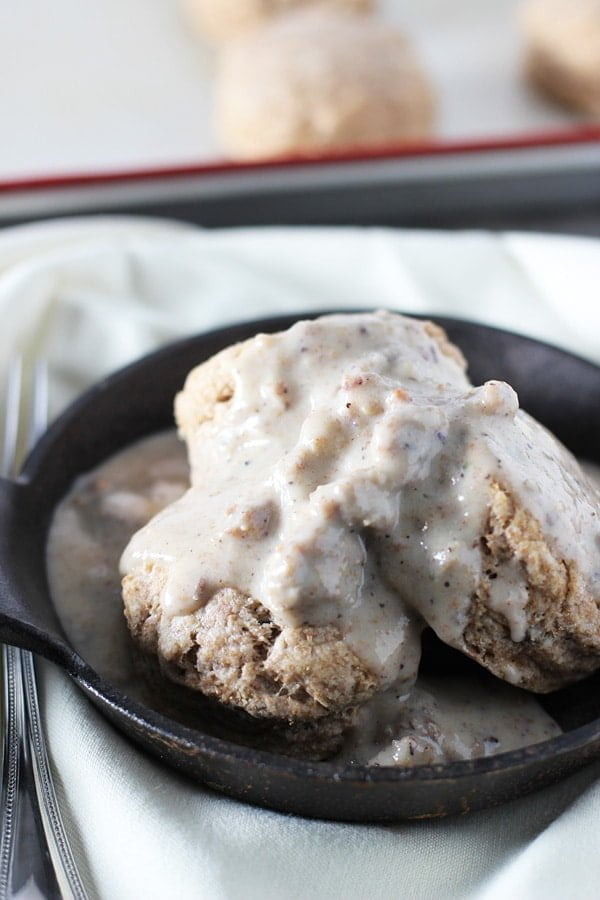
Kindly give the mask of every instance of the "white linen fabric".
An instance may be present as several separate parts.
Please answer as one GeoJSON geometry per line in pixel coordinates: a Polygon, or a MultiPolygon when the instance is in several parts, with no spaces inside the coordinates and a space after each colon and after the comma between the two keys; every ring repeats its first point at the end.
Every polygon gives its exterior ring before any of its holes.
{"type": "MultiPolygon", "coordinates": [[[[14,352],[49,359],[53,414],[98,377],[172,338],[241,319],[285,312],[330,308],[379,307],[471,318],[546,339],[600,362],[600,245],[593,240],[518,234],[408,232],[378,229],[271,229],[209,232],[174,223],[129,219],[93,219],[24,227],[0,233],[0,378],[14,352]]],[[[186,780],[141,753],[102,718],[64,674],[45,662],[38,666],[45,725],[63,813],[90,895],[109,900],[144,897],[250,898],[466,898],[475,899],[597,897],[600,871],[600,764],[593,765],[554,786],[505,806],[460,818],[383,827],[351,825],[298,819],[238,803],[186,780]]]]}

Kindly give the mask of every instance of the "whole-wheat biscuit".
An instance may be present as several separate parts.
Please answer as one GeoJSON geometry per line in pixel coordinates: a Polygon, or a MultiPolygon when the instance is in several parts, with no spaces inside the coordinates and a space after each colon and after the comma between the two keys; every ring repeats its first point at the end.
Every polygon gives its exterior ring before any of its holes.
{"type": "Polygon", "coordinates": [[[550,98],[573,109],[595,116],[600,116],[600,0],[527,0],[520,12],[520,20],[526,40],[526,66],[528,77],[534,85],[550,98]]]}
{"type": "MultiPolygon", "coordinates": [[[[445,640],[502,679],[535,692],[549,692],[600,668],[600,572],[598,568],[600,496],[579,471],[573,458],[547,431],[516,407],[504,407],[512,389],[494,382],[475,390],[466,378],[464,357],[437,326],[382,313],[367,318],[332,316],[296,326],[293,356],[279,355],[285,334],[259,336],[224,350],[190,372],[175,402],[176,421],[190,455],[192,491],[205,485],[212,491],[205,461],[237,422],[256,441],[253,422],[261,410],[275,410],[279,420],[304,402],[291,370],[299,358],[327,360],[328,345],[322,338],[333,328],[344,342],[342,320],[356,318],[353,335],[376,342],[377,354],[365,357],[371,366],[393,367],[415,391],[416,370],[408,358],[377,352],[383,335],[403,336],[399,323],[406,322],[403,349],[411,346],[433,379],[434,402],[419,428],[411,430],[410,418],[400,418],[403,445],[389,444],[393,458],[429,442],[439,449],[425,476],[406,476],[406,490],[396,508],[405,510],[407,529],[392,535],[361,511],[364,582],[373,572],[366,559],[370,554],[389,587],[404,604],[392,616],[413,616],[414,628],[402,646],[402,668],[412,669],[411,641],[418,647],[420,629],[427,623],[445,640]],[[432,554],[425,578],[416,568],[423,553],[410,547],[435,541],[436,520],[444,519],[444,492],[449,482],[457,485],[457,527],[432,554]],[[443,433],[436,412],[461,397],[463,416],[443,433]],[[556,503],[541,503],[536,471],[544,466],[547,483],[556,488],[556,503]],[[476,474],[468,476],[442,464],[450,445],[476,474]],[[485,447],[481,457],[473,456],[474,433],[485,447]],[[447,601],[432,601],[436,578],[442,597],[448,587],[447,601]],[[469,433],[467,416],[474,415],[482,430],[469,433]],[[582,556],[577,550],[584,540],[593,549],[582,556]],[[463,512],[464,491],[475,503],[463,512]],[[460,581],[467,567],[474,577],[460,581]],[[257,373],[249,390],[248,372],[257,373]],[[270,372],[268,357],[277,360],[270,372]]],[[[275,552],[283,545],[285,568],[270,571],[287,587],[299,571],[305,574],[299,599],[304,614],[292,624],[261,590],[241,590],[230,568],[219,573],[223,580],[210,582],[204,568],[187,586],[191,608],[164,609],[168,573],[156,552],[136,557],[123,580],[125,614],[136,645],[156,658],[166,678],[274,726],[278,738],[298,753],[318,758],[336,751],[357,710],[386,685],[383,669],[377,672],[366,648],[351,642],[332,610],[325,580],[312,605],[312,571],[321,564],[320,536],[307,557],[286,555],[289,536],[274,511],[275,552]]],[[[312,448],[317,455],[298,457],[296,476],[314,498],[334,476],[336,460],[349,452],[339,432],[301,431],[300,449],[312,448]]],[[[359,393],[368,389],[369,373],[342,375],[340,391],[357,391],[333,409],[332,421],[350,406],[366,433],[377,435],[378,473],[387,465],[378,424],[387,414],[383,406],[371,406],[359,393]]],[[[419,399],[385,380],[380,381],[389,409],[403,416],[418,415],[419,399]]],[[[223,534],[234,534],[242,555],[244,542],[261,541],[262,520],[233,518],[223,534]]],[[[338,517],[344,482],[338,478],[336,497],[318,513],[338,517]]],[[[325,542],[337,592],[340,572],[335,544],[325,542]]],[[[193,506],[193,541],[213,540],[199,525],[198,507],[193,506]]],[[[224,455],[212,455],[240,494],[244,478],[229,476],[224,455]]],[[[308,538],[291,533],[291,541],[303,552],[308,538]]],[[[221,567],[225,547],[216,534],[216,553],[221,567]]],[[[251,508],[270,516],[263,498],[251,508]]],[[[368,442],[358,441],[363,461],[368,457],[368,442]]],[[[350,418],[348,435],[358,434],[350,418]]],[[[354,517],[343,526],[355,531],[354,517]]],[[[386,496],[396,496],[396,481],[386,496]]]]}
{"type": "Polygon", "coordinates": [[[218,41],[231,39],[275,16],[300,8],[318,5],[332,6],[356,12],[367,12],[373,7],[373,0],[184,0],[184,10],[188,20],[199,33],[218,41]]]}
{"type": "Polygon", "coordinates": [[[406,38],[390,25],[373,19],[326,10],[305,10],[284,16],[225,46],[219,62],[216,95],[217,128],[225,149],[234,157],[251,159],[296,153],[316,153],[328,148],[339,148],[422,140],[431,132],[433,118],[433,99],[429,82],[406,38]]]}
{"type": "MultiPolygon", "coordinates": [[[[548,693],[598,668],[600,661],[600,598],[589,591],[589,582],[570,560],[563,558],[561,551],[520,498],[513,496],[510,487],[491,477],[481,488],[487,495],[487,512],[479,539],[482,578],[472,597],[468,616],[458,648],[499,677],[532,691],[548,693]],[[527,635],[518,641],[512,638],[508,621],[490,606],[490,588],[496,580],[511,577],[510,570],[517,570],[519,580],[527,594],[527,635]]],[[[220,417],[226,416],[228,403],[233,398],[237,360],[254,339],[229,347],[189,373],[184,390],[176,396],[175,413],[181,437],[187,442],[193,481],[202,478],[202,427],[210,422],[213,430],[219,428],[220,417]]],[[[427,321],[422,328],[435,341],[439,353],[456,363],[458,370],[466,366],[462,354],[447,338],[444,330],[427,321]]],[[[539,429],[540,453],[561,455],[565,452],[544,429],[539,429]]]]}
{"type": "Polygon", "coordinates": [[[228,588],[215,594],[206,605],[193,614],[171,620],[163,616],[159,598],[165,575],[160,566],[148,565],[123,579],[123,596],[126,619],[133,638],[140,650],[157,661],[164,676],[169,682],[183,685],[234,710],[242,711],[259,720],[269,720],[275,729],[274,739],[309,757],[320,758],[337,750],[354,711],[374,693],[378,684],[377,679],[349,648],[334,627],[279,628],[259,601],[228,588]]]}
{"type": "Polygon", "coordinates": [[[461,650],[499,677],[532,691],[543,693],[557,689],[596,670],[600,659],[600,608],[581,572],[568,560],[563,559],[545,536],[541,524],[496,481],[489,485],[489,511],[485,530],[481,537],[482,579],[471,601],[468,621],[463,634],[461,650]],[[519,572],[527,593],[526,617],[528,622],[523,640],[513,640],[508,621],[494,610],[489,601],[491,585],[512,568],[519,572]]]}

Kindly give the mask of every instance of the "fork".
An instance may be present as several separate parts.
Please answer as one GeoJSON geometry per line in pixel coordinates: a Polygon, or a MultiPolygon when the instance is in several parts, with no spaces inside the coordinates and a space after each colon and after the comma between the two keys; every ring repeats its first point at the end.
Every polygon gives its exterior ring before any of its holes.
{"type": "MultiPolygon", "coordinates": [[[[34,662],[31,652],[2,644],[3,708],[2,780],[0,790],[0,900],[8,900],[18,892],[29,897],[64,898],[71,900],[87,900],[87,894],[77,868],[61,817],[51,772],[41,720],[34,662]]],[[[10,363],[6,387],[3,448],[0,460],[0,476],[16,478],[22,443],[28,451],[45,430],[47,423],[47,369],[43,363],[36,364],[32,372],[29,423],[23,426],[21,409],[27,406],[24,393],[25,373],[21,359],[15,359],[10,363]]]]}

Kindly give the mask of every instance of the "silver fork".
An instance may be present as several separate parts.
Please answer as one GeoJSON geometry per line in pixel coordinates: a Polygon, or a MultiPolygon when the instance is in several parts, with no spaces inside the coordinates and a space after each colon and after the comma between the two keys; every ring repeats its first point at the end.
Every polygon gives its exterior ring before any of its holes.
{"type": "MultiPolygon", "coordinates": [[[[41,720],[33,656],[30,652],[2,644],[1,651],[3,683],[3,716],[2,779],[0,791],[0,900],[7,900],[22,890],[29,896],[39,895],[50,899],[63,897],[75,900],[87,900],[87,894],[77,868],[62,821],[52,777],[41,720]]],[[[33,367],[29,422],[23,427],[21,408],[28,405],[24,400],[24,367],[19,359],[10,364],[6,387],[3,450],[0,463],[0,474],[7,479],[16,477],[21,456],[19,449],[24,438],[26,449],[30,449],[47,426],[47,368],[40,362],[33,367]]]]}

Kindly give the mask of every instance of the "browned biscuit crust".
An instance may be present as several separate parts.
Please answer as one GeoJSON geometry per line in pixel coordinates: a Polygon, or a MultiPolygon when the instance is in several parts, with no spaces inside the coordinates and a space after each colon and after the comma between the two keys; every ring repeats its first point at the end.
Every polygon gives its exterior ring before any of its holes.
{"type": "Polygon", "coordinates": [[[498,676],[532,691],[548,692],[583,677],[597,668],[600,655],[600,611],[597,601],[584,590],[582,578],[569,561],[558,558],[548,545],[538,523],[526,510],[519,508],[507,491],[496,482],[490,487],[490,506],[486,531],[481,540],[484,576],[477,592],[472,598],[469,621],[464,633],[464,652],[498,676]],[[527,590],[526,614],[527,630],[523,641],[512,641],[509,625],[505,617],[490,607],[490,582],[503,576],[503,569],[514,561],[518,562],[527,590]]]}
{"type": "Polygon", "coordinates": [[[255,340],[252,338],[244,342],[230,346],[218,353],[206,362],[195,367],[187,376],[184,387],[176,396],[174,408],[176,421],[180,436],[186,441],[190,440],[199,426],[218,417],[221,408],[220,404],[226,404],[234,395],[234,383],[233,372],[236,360],[245,347],[255,340]]]}
{"type": "Polygon", "coordinates": [[[172,682],[184,685],[235,710],[242,710],[255,718],[272,720],[286,740],[314,756],[327,755],[336,749],[344,729],[350,722],[353,710],[368,699],[377,688],[377,680],[347,645],[333,626],[279,629],[260,602],[228,587],[219,591],[201,609],[190,615],[177,617],[164,625],[159,599],[165,575],[157,565],[147,565],[145,569],[123,579],[123,596],[127,621],[134,640],[145,653],[157,657],[163,675],[172,682]]]}

